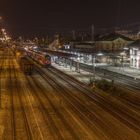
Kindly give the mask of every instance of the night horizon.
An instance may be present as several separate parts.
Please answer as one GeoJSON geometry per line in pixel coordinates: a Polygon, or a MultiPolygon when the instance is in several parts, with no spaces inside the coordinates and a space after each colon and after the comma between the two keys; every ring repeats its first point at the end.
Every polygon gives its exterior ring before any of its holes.
{"type": "Polygon", "coordinates": [[[40,1],[36,2],[32,0],[28,1],[20,1],[17,0],[9,2],[7,1],[2,1],[0,5],[0,14],[3,18],[3,25],[13,37],[19,36],[23,36],[27,37],[34,36],[41,36],[52,35],[56,33],[67,33],[73,30],[90,31],[91,24],[94,24],[96,29],[105,28],[113,28],[121,26],[126,26],[129,24],[139,22],[140,17],[138,14],[140,11],[138,7],[140,3],[138,0],[131,2],[124,0],[123,1],[117,0],[110,0],[104,1],[98,0],[81,2],[72,0],[70,2],[66,2],[62,0],[58,2],[56,1],[40,1]]]}

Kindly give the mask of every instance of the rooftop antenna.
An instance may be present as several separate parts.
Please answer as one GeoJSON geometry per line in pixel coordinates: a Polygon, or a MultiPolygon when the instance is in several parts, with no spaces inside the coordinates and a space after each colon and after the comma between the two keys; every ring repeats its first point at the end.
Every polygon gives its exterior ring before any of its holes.
{"type": "Polygon", "coordinates": [[[72,31],[72,36],[73,40],[76,40],[75,30],[72,31]]]}
{"type": "Polygon", "coordinates": [[[93,24],[92,23],[91,30],[91,40],[93,43],[94,39],[95,29],[93,24]]]}

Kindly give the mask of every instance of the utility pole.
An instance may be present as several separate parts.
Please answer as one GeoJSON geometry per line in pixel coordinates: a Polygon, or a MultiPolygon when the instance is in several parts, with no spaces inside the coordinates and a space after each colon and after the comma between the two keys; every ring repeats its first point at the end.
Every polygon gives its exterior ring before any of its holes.
{"type": "MultiPolygon", "coordinates": [[[[1,92],[2,94],[1,89],[1,78],[3,77],[0,77],[0,110],[2,107],[2,97],[1,92]]],[[[1,74],[1,67],[0,69],[0,76],[1,74]]]]}
{"type": "Polygon", "coordinates": [[[91,27],[91,41],[93,50],[92,55],[92,66],[93,72],[92,81],[90,82],[94,82],[95,80],[95,57],[94,48],[94,44],[95,40],[94,39],[95,29],[93,24],[91,27]]]}
{"type": "Polygon", "coordinates": [[[91,28],[91,40],[93,43],[94,39],[94,31],[95,33],[94,29],[94,25],[92,25],[91,28]]]}
{"type": "MultiPolygon", "coordinates": [[[[2,101],[1,88],[1,79],[2,77],[0,77],[0,109],[2,108],[2,101]]],[[[0,15],[0,33],[1,31],[1,27],[2,17],[0,15]]],[[[0,76],[1,76],[1,68],[3,67],[0,67],[0,76]]]]}
{"type": "Polygon", "coordinates": [[[72,31],[72,36],[73,40],[76,40],[75,30],[72,31]]]}

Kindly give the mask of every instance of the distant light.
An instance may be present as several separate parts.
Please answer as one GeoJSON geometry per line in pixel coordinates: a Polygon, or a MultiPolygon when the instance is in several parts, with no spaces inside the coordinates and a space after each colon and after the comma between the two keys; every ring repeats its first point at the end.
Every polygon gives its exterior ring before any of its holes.
{"type": "Polygon", "coordinates": [[[27,51],[28,51],[28,48],[27,47],[23,48],[27,51]]]}
{"type": "Polygon", "coordinates": [[[65,49],[70,49],[70,45],[64,45],[65,49]]]}
{"type": "Polygon", "coordinates": [[[39,47],[35,46],[34,45],[33,49],[37,49],[39,47]]]}
{"type": "Polygon", "coordinates": [[[125,52],[121,52],[120,55],[125,55],[126,53],[125,52]]]}
{"type": "Polygon", "coordinates": [[[138,50],[138,48],[133,48],[133,50],[138,50]]]}
{"type": "Polygon", "coordinates": [[[79,62],[80,58],[79,55],[77,59],[79,62]]]}
{"type": "Polygon", "coordinates": [[[128,50],[129,48],[128,47],[124,47],[124,50],[128,50]]]}
{"type": "Polygon", "coordinates": [[[0,30],[3,32],[3,34],[6,30],[4,28],[0,30]]]}
{"type": "Polygon", "coordinates": [[[102,56],[104,54],[102,53],[98,53],[97,56],[102,56]]]}

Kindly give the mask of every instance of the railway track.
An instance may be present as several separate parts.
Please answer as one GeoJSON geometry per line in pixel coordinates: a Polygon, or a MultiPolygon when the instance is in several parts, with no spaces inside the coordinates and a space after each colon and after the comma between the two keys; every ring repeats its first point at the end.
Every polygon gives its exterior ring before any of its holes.
{"type": "MultiPolygon", "coordinates": [[[[13,57],[11,60],[9,60],[9,69],[8,67],[9,73],[8,84],[10,97],[11,109],[11,140],[32,140],[32,133],[30,125],[28,121],[28,120],[24,106],[22,100],[21,90],[21,86],[17,77],[17,71],[18,71],[15,67],[15,65],[13,61],[13,57]]],[[[10,56],[12,57],[14,56],[10,56]]]]}
{"type": "MultiPolygon", "coordinates": [[[[60,77],[60,75],[58,76],[58,71],[55,73],[51,71],[52,74],[60,78],[61,80],[63,79],[64,81],[68,83],[69,86],[74,87],[78,91],[83,94],[90,98],[91,99],[102,108],[106,110],[109,114],[111,114],[116,118],[118,119],[126,125],[138,133],[139,133],[139,126],[138,124],[139,120],[135,118],[134,118],[125,111],[122,111],[119,107],[113,106],[112,105],[112,104],[102,97],[101,97],[98,95],[92,93],[94,95],[91,95],[91,92],[92,91],[90,91],[84,87],[81,88],[81,85],[77,85],[77,83],[73,82],[74,83],[68,82],[68,77],[65,79],[64,80],[64,74],[62,79],[62,76],[60,77]]],[[[82,99],[75,95],[74,96],[72,95],[70,90],[67,88],[62,87],[60,83],[56,82],[56,79],[51,77],[50,74],[45,73],[44,71],[40,71],[38,68],[37,70],[44,79],[54,88],[72,105],[81,115],[82,113],[84,118],[85,116],[87,121],[88,120],[93,126],[93,122],[91,122],[92,118],[96,118],[96,122],[98,122],[97,124],[100,128],[104,129],[104,133],[108,133],[108,137],[109,137],[113,136],[113,132],[111,135],[110,132],[107,132],[107,129],[109,129],[107,125],[107,123],[103,122],[99,116],[98,116],[92,111],[85,106],[87,105],[83,105],[82,99]],[[77,109],[75,106],[75,105],[78,107],[77,109]],[[55,87],[54,85],[55,82],[55,87]],[[83,112],[84,109],[84,114],[83,112]],[[47,80],[46,78],[47,76],[47,80]]],[[[117,132],[114,132],[114,136],[115,134],[117,132]]]]}
{"type": "MultiPolygon", "coordinates": [[[[138,108],[136,109],[140,110],[140,105],[139,101],[140,99],[139,90],[135,90],[130,87],[126,86],[125,87],[126,92],[129,92],[127,94],[125,93],[124,95],[116,96],[114,97],[117,98],[124,103],[125,101],[127,106],[129,104],[130,107],[134,107],[132,108],[134,109],[138,108]]],[[[120,84],[119,82],[115,82],[115,85],[119,88],[123,89],[124,91],[124,84],[120,84]]],[[[65,75],[76,82],[77,84],[77,80],[74,79],[70,76],[69,76],[58,70],[58,73],[60,73],[59,77],[61,75],[65,75]]],[[[85,87],[85,85],[81,83],[79,84],[82,85],[85,87]]]]}
{"type": "MultiPolygon", "coordinates": [[[[42,111],[42,115],[44,119],[44,124],[45,122],[51,132],[51,136],[53,136],[52,140],[53,139],[73,139],[78,140],[85,138],[85,136],[86,135],[84,131],[82,132],[83,134],[79,134],[81,135],[85,134],[84,135],[84,136],[80,137],[79,136],[78,132],[77,134],[73,129],[75,128],[71,128],[71,123],[70,125],[68,121],[67,123],[67,119],[63,116],[67,115],[61,114],[63,109],[63,108],[56,107],[56,104],[55,106],[53,101],[52,103],[52,98],[47,96],[49,95],[47,94],[46,93],[46,89],[42,88],[42,85],[38,83],[38,82],[33,76],[27,77],[29,76],[26,76],[28,83],[28,85],[30,89],[34,94],[32,95],[34,98],[36,103],[39,104],[39,109],[40,107],[42,111]]],[[[57,98],[56,96],[53,98],[57,98]]],[[[90,138],[91,140],[93,139],[91,138],[90,138]]],[[[89,136],[90,137],[93,135],[89,136]]],[[[48,91],[47,92],[48,94],[48,91]]]]}
{"type": "Polygon", "coordinates": [[[124,85],[128,87],[129,89],[131,86],[132,89],[137,90],[139,91],[140,89],[140,80],[138,79],[134,79],[133,77],[125,76],[125,75],[114,72],[104,69],[97,69],[96,73],[98,77],[99,76],[103,78],[112,80],[112,79],[118,84],[122,84],[124,87],[124,85]]]}
{"type": "MultiPolygon", "coordinates": [[[[42,93],[44,94],[45,98],[46,98],[50,101],[49,102],[51,105],[54,111],[53,115],[55,115],[56,113],[56,115],[64,124],[66,128],[66,130],[69,130],[73,139],[77,140],[78,139],[83,139],[85,136],[83,136],[79,138],[78,137],[78,133],[76,134],[72,134],[74,133],[72,129],[70,124],[66,121],[67,119],[63,116],[67,116],[66,114],[64,115],[59,112],[61,112],[63,111],[55,107],[52,102],[51,104],[52,101],[45,96],[47,96],[45,92],[43,91],[46,91],[42,89],[42,93]]],[[[82,117],[82,121],[84,119],[86,125],[88,125],[87,130],[89,126],[91,130],[92,128],[95,131],[100,131],[100,133],[98,132],[99,133],[98,136],[103,139],[107,139],[105,138],[106,136],[98,129],[100,128],[96,128],[94,124],[94,128],[93,125],[91,127],[91,120],[87,119],[87,118],[79,109],[75,107],[74,103],[70,101],[69,99],[63,96],[60,98],[64,98],[65,99],[67,100],[65,101],[69,100],[68,102],[73,107],[71,108],[72,112],[73,112],[78,115],[78,119],[81,119],[82,117]],[[96,130],[97,129],[99,130],[96,130]]],[[[64,91],[61,90],[61,91],[57,88],[56,87],[54,84],[54,83],[51,82],[49,78],[48,81],[49,79],[49,83],[53,88],[54,89],[56,90],[54,91],[58,93],[54,93],[53,97],[51,98],[59,98],[60,96],[59,93],[64,91]]],[[[36,86],[39,88],[40,88],[40,84],[39,86],[38,82],[36,82],[36,86]]],[[[87,136],[88,138],[89,140],[89,137],[93,136],[92,135],[84,134],[89,136],[87,136]]],[[[34,81],[33,79],[34,83],[36,81],[33,77],[34,81]]],[[[62,99],[62,101],[63,103],[63,99],[62,99]]],[[[61,126],[62,125],[58,126],[61,127],[61,126]]],[[[58,129],[61,130],[61,128],[58,129]]],[[[91,138],[90,138],[91,140],[93,139],[91,138]]],[[[60,103],[61,105],[61,100],[60,103]]],[[[90,129],[89,131],[91,131],[90,129]]],[[[85,133],[84,131],[83,133],[85,133]]]]}
{"type": "MultiPolygon", "coordinates": [[[[109,71],[111,72],[106,71],[108,72],[104,75],[104,71],[106,70],[101,69],[98,71],[96,71],[97,76],[102,77],[100,78],[111,80],[112,78],[112,76],[115,82],[115,86],[124,90],[124,85],[125,87],[125,89],[126,91],[131,93],[131,95],[129,94],[126,95],[125,93],[126,96],[123,95],[123,98],[119,97],[117,98],[120,100],[123,102],[123,101],[127,103],[128,104],[130,104],[128,105],[134,108],[132,109],[136,109],[136,107],[139,111],[140,107],[140,102],[139,104],[140,97],[139,93],[140,87],[139,88],[140,82],[140,80],[136,79],[138,80],[135,80],[131,77],[125,76],[121,74],[118,74],[114,72],[109,71]]],[[[64,75],[64,73],[62,72],[60,73],[64,75]]],[[[61,72],[59,71],[58,71],[59,73],[61,72]]]]}
{"type": "MultiPolygon", "coordinates": [[[[62,79],[70,85],[74,87],[78,90],[82,92],[81,93],[85,94],[89,96],[93,99],[95,97],[100,100],[101,100],[102,103],[106,104],[106,105],[111,107],[113,111],[114,110],[115,110],[117,111],[113,113],[117,114],[122,118],[124,118],[128,117],[131,121],[135,122],[134,125],[135,127],[139,121],[139,116],[140,114],[136,114],[138,115],[136,121],[135,118],[132,117],[134,116],[129,115],[134,112],[130,112],[123,104],[120,104],[125,107],[124,110],[120,108],[117,104],[114,104],[114,102],[109,102],[109,100],[105,98],[104,97],[97,94],[93,94],[85,87],[84,86],[81,90],[81,85],[78,85],[76,81],[76,83],[72,82],[69,82],[71,79],[68,80],[68,78],[61,74],[58,75],[58,71],[55,71],[55,69],[50,69],[51,72],[53,72],[53,74],[61,79],[62,79]],[[119,111],[120,113],[121,111],[124,116],[122,117],[119,115],[119,111]],[[127,109],[127,111],[125,110],[127,109]]],[[[138,129],[139,131],[139,127],[137,127],[138,129]]]]}
{"type": "Polygon", "coordinates": [[[37,100],[36,101],[39,105],[42,111],[41,111],[44,121],[49,128],[51,135],[53,138],[54,139],[58,139],[63,140],[63,136],[62,135],[59,131],[57,125],[52,118],[52,114],[55,116],[56,113],[51,102],[49,100],[47,96],[47,100],[46,103],[49,102],[50,106],[48,107],[46,107],[44,103],[44,102],[41,97],[43,93],[44,96],[44,91],[42,89],[38,84],[34,78],[33,77],[31,78],[27,77],[28,84],[30,88],[30,91],[31,89],[34,93],[33,97],[37,100]],[[47,109],[48,108],[50,109],[48,110],[52,110],[51,112],[53,113],[50,114],[47,109]]]}
{"type": "Polygon", "coordinates": [[[124,76],[124,79],[122,75],[115,73],[116,76],[115,77],[113,75],[109,75],[107,76],[103,76],[101,72],[100,75],[98,72],[98,76],[102,77],[103,78],[108,79],[110,80],[112,76],[114,77],[115,84],[115,86],[116,86],[121,89],[124,90],[124,86],[125,88],[125,92],[127,92],[123,95],[120,95],[120,98],[119,96],[115,98],[117,98],[123,102],[127,102],[125,103],[130,104],[128,105],[134,108],[132,109],[134,109],[138,108],[136,109],[140,110],[140,104],[139,102],[140,98],[139,91],[140,89],[139,82],[140,84],[139,80],[136,80],[136,81],[130,77],[124,76]]]}
{"type": "MultiPolygon", "coordinates": [[[[96,67],[95,72],[96,70],[96,76],[100,76],[99,77],[111,80],[115,80],[114,81],[118,83],[116,84],[121,84],[126,86],[130,88],[130,87],[135,90],[138,90],[139,92],[140,88],[140,79],[135,78],[130,75],[128,76],[127,74],[127,76],[123,74],[123,70],[122,73],[117,73],[110,70],[106,68],[104,68],[96,67]]],[[[93,72],[93,68],[92,66],[88,66],[85,64],[80,63],[80,69],[87,71],[92,73],[93,72]]],[[[73,65],[76,66],[76,64],[73,65]]]]}
{"type": "Polygon", "coordinates": [[[88,140],[93,140],[93,138],[96,140],[125,140],[137,140],[140,138],[139,134],[140,130],[139,123],[140,123],[139,119],[140,115],[138,111],[139,111],[139,104],[135,104],[126,98],[124,101],[120,98],[113,100],[115,98],[110,98],[110,100],[106,97],[100,94],[94,93],[90,90],[83,84],[78,83],[73,79],[66,75],[52,68],[45,69],[43,68],[35,67],[37,73],[30,76],[23,77],[26,79],[19,79],[20,75],[19,70],[16,65],[15,60],[12,54],[8,54],[7,58],[9,62],[7,69],[9,75],[7,81],[7,85],[9,90],[8,93],[10,96],[10,118],[11,126],[6,127],[11,127],[10,131],[11,137],[8,139],[17,140],[30,140],[34,139],[45,140],[64,140],[66,139],[79,140],[83,139],[88,140]],[[38,138],[36,137],[35,132],[38,134],[38,138]],[[33,110],[31,110],[31,105],[32,107],[33,110]],[[28,98],[30,98],[30,102],[28,98]]]}

